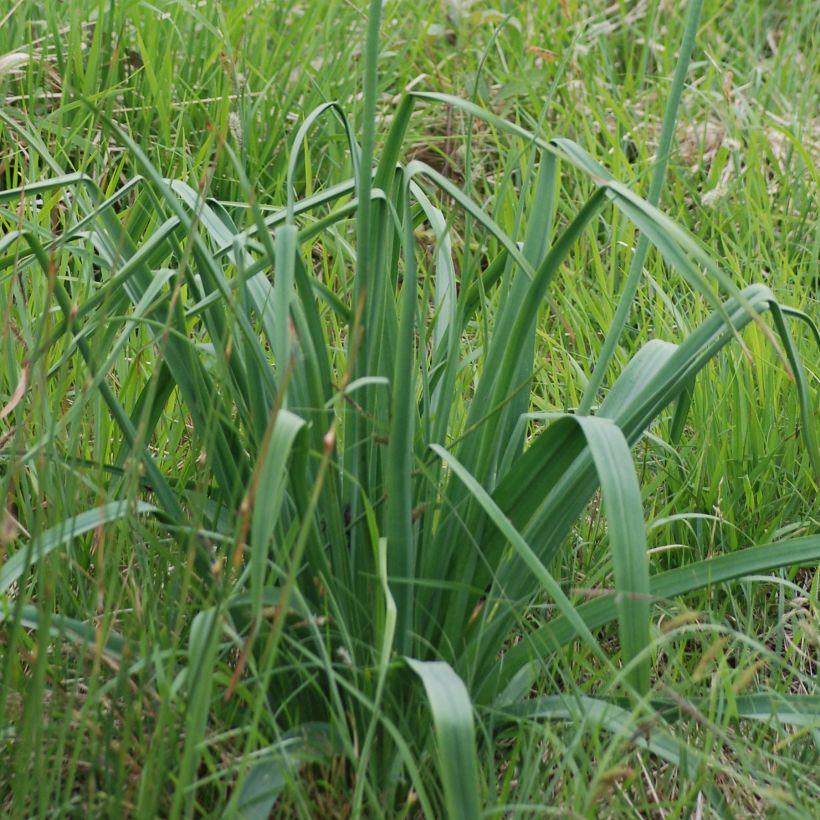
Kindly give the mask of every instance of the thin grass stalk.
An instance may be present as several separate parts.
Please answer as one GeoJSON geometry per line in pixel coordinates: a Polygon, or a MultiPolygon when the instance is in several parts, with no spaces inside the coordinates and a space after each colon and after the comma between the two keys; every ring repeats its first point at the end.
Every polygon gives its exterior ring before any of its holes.
{"type": "MultiPolygon", "coordinates": [[[[375,270],[374,265],[373,204],[371,200],[373,156],[375,143],[379,40],[382,5],[381,0],[370,0],[364,58],[361,150],[357,188],[359,204],[356,229],[357,237],[356,266],[351,305],[353,320],[347,341],[349,359],[354,363],[353,378],[364,375],[363,370],[370,359],[367,351],[370,341],[366,336],[368,328],[360,326],[368,317],[368,293],[375,270]],[[361,342],[364,349],[358,350],[361,342]]],[[[353,520],[359,515],[358,488],[359,479],[368,468],[368,448],[363,442],[366,436],[365,421],[353,407],[346,407],[344,451],[348,490],[346,498],[353,520]]],[[[353,527],[350,534],[352,553],[357,553],[356,537],[359,527],[353,527]]],[[[366,395],[363,404],[367,410],[366,395]]]]}
{"type": "MultiPolygon", "coordinates": [[[[684,85],[695,43],[702,7],[702,0],[689,0],[687,22],[665,112],[656,158],[647,199],[652,206],[658,206],[661,192],[664,183],[684,85]]],[[[593,405],[626,324],[638,287],[650,244],[647,235],[640,233],[616,311],[578,408],[579,414],[588,414],[593,405]]]]}

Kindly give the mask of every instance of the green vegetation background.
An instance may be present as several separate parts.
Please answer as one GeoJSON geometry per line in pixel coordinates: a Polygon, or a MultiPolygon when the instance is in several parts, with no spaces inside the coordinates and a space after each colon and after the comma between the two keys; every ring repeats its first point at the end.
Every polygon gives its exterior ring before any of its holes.
{"type": "MultiPolygon", "coordinates": [[[[203,567],[192,539],[132,503],[157,503],[158,488],[128,455],[121,430],[76,344],[46,344],[62,321],[54,280],[80,305],[115,274],[92,235],[77,238],[41,271],[14,232],[26,230],[46,243],[80,221],[83,193],[69,185],[0,200],[0,264],[2,275],[0,482],[7,503],[0,544],[0,811],[16,816],[266,815],[269,801],[239,810],[243,794],[275,795],[277,816],[416,816],[453,810],[453,783],[466,773],[448,770],[442,716],[463,706],[456,695],[436,712],[435,698],[458,689],[459,681],[422,675],[437,727],[422,699],[402,693],[412,673],[355,632],[342,592],[305,628],[297,605],[288,620],[242,573],[235,519],[245,486],[213,498],[207,437],[174,389],[159,409],[148,451],[194,521],[208,521],[212,566],[203,567]],[[220,621],[220,639],[211,641],[206,613],[218,611],[236,574],[272,629],[271,650],[291,676],[276,685],[248,636],[265,627],[237,618],[220,621]],[[43,556],[24,574],[11,561],[34,543],[43,556]],[[324,714],[316,741],[288,731],[324,714]],[[387,731],[370,713],[390,716],[387,731]],[[337,646],[336,626],[352,640],[337,646]],[[200,660],[209,685],[197,683],[200,660]]],[[[193,253],[180,234],[172,254],[163,249],[163,222],[175,213],[147,169],[224,204],[225,225],[243,228],[287,208],[289,191],[302,201],[352,176],[345,129],[331,117],[316,121],[300,153],[291,146],[299,126],[319,105],[337,100],[359,136],[367,127],[363,91],[367,13],[364,2],[115,2],[10,0],[0,17],[0,193],[78,172],[93,179],[105,198],[132,184],[116,217],[171,294],[174,269],[193,253]]],[[[792,565],[785,550],[777,573],[672,597],[652,609],[652,694],[685,715],[668,733],[679,745],[673,755],[648,729],[646,705],[610,688],[614,668],[581,640],[545,657],[533,695],[571,694],[576,708],[500,719],[498,699],[475,708],[477,798],[488,816],[817,816],[820,713],[815,687],[820,636],[817,558],[792,565]],[[769,699],[806,694],[799,720],[739,720],[738,698],[754,693],[769,699]],[[622,710],[596,720],[602,691],[622,710]]],[[[379,161],[405,89],[453,94],[543,137],[570,138],[615,177],[646,197],[687,15],[680,2],[388,2],[381,23],[373,151],[379,161]]],[[[817,318],[820,7],[812,1],[723,3],[705,0],[682,99],[659,208],[699,239],[736,288],[763,282],[782,303],[817,318]]],[[[761,326],[753,324],[700,373],[680,439],[668,409],[633,450],[652,574],[759,545],[818,536],[817,477],[804,441],[806,426],[817,428],[818,347],[803,323],[791,328],[809,388],[803,408],[788,364],[761,326]]],[[[576,241],[537,317],[528,438],[554,414],[578,407],[617,307],[637,232],[621,211],[611,208],[576,241]]],[[[422,161],[471,198],[508,235],[523,240],[535,191],[536,157],[527,141],[459,108],[421,99],[404,135],[400,161],[422,161]]],[[[110,291],[69,327],[100,361],[115,350],[103,382],[129,414],[164,388],[152,335],[163,319],[116,302],[110,291]]],[[[605,390],[649,339],[678,342],[710,314],[703,296],[653,249],[605,381],[605,390]]],[[[342,390],[358,247],[353,224],[320,234],[319,213],[299,226],[319,226],[301,254],[328,293],[319,293],[333,384],[342,390]]],[[[547,568],[575,605],[613,586],[613,514],[596,494],[547,568]]],[[[455,272],[487,269],[504,244],[454,205],[453,195],[426,189],[452,233],[455,272]]],[[[459,340],[460,361],[477,367],[505,299],[476,285],[477,312],[459,340]]],[[[563,172],[555,183],[555,224],[564,229],[595,191],[594,179],[563,172]]],[[[508,647],[554,614],[552,597],[541,594],[516,609],[508,647]]],[[[421,277],[434,266],[441,226],[415,219],[421,277]]],[[[447,447],[463,435],[474,385],[462,369],[447,447]]],[[[195,292],[178,288],[197,355],[207,356],[215,337],[196,324],[195,292]]],[[[367,567],[375,619],[390,618],[378,554],[367,567]]],[[[606,657],[620,659],[624,622],[594,631],[606,657]]],[[[378,493],[357,522],[364,530],[382,515],[378,493]]],[[[229,394],[226,361],[212,365],[215,382],[229,394]]],[[[295,527],[275,533],[293,550],[302,543],[295,527]]],[[[464,598],[480,617],[483,585],[464,598]]],[[[291,339],[278,337],[263,352],[289,351],[291,339]]],[[[411,495],[414,522],[427,520],[420,498],[411,495]]],[[[209,424],[244,425],[240,404],[235,415],[209,424]]],[[[322,460],[319,423],[311,464],[322,460]]],[[[245,445],[235,462],[256,463],[245,445]]],[[[265,577],[289,577],[286,563],[265,577]]]]}

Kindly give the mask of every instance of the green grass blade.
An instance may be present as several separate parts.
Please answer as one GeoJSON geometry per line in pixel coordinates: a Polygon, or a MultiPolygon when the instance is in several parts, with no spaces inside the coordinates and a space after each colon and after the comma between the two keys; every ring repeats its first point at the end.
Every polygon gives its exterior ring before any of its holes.
{"type": "Polygon", "coordinates": [[[352,802],[352,815],[357,816],[360,810],[367,769],[380,717],[380,711],[396,635],[397,619],[397,607],[389,586],[387,568],[387,541],[383,537],[378,544],[378,563],[381,588],[384,599],[384,611],[379,654],[377,687],[373,703],[373,714],[362,746],[362,750],[358,763],[359,774],[352,802]]]}
{"type": "Polygon", "coordinates": [[[394,592],[397,609],[397,644],[401,652],[408,651],[411,631],[413,626],[413,588],[410,582],[414,576],[416,560],[412,521],[413,492],[411,477],[416,408],[413,400],[415,364],[415,320],[417,300],[416,284],[415,247],[411,220],[406,212],[405,261],[406,269],[401,300],[401,316],[396,347],[391,388],[391,432],[388,444],[386,481],[387,497],[386,532],[389,548],[387,559],[389,575],[401,579],[394,592]]]}
{"type": "Polygon", "coordinates": [[[286,767],[281,761],[257,763],[250,771],[242,785],[237,808],[239,820],[269,820],[277,799],[289,780],[286,767]]]}
{"type": "Polygon", "coordinates": [[[186,708],[186,735],[179,772],[179,778],[174,797],[172,816],[177,817],[183,813],[191,815],[195,797],[193,786],[197,768],[202,752],[200,745],[204,737],[207,725],[213,681],[213,671],[218,652],[221,627],[221,615],[219,609],[213,608],[199,612],[194,618],[189,636],[187,674],[188,694],[186,708]]]}
{"type": "MultiPolygon", "coordinates": [[[[554,601],[559,611],[579,629],[579,633],[587,644],[600,659],[605,660],[605,656],[591,633],[587,630],[576,614],[575,608],[568,599],[561,588],[534,552],[485,490],[456,458],[441,446],[434,444],[430,447],[449,467],[482,507],[507,542],[511,544],[535,577],[554,601]]],[[[456,636],[451,637],[456,640],[456,636]]]]}
{"type": "MultiPolygon", "coordinates": [[[[659,204],[661,192],[666,175],[681,97],[695,42],[703,0],[689,0],[687,22],[669,95],[667,102],[647,200],[653,207],[659,204]]],[[[639,284],[649,247],[649,240],[643,233],[638,240],[616,311],[578,409],[581,414],[589,413],[626,324],[639,284]]]]}
{"type": "MultiPolygon", "coordinates": [[[[770,306],[774,322],[784,346],[786,354],[794,376],[802,421],[802,432],[805,443],[813,468],[815,477],[820,481],[820,444],[818,437],[817,412],[811,405],[808,385],[802,363],[785,319],[785,314],[777,302],[771,301],[770,306]]],[[[815,334],[818,333],[816,325],[805,317],[815,334]]]]}
{"type": "MultiPolygon", "coordinates": [[[[82,621],[59,614],[49,614],[44,618],[43,613],[36,605],[23,605],[15,622],[26,629],[37,630],[43,628],[44,622],[47,626],[50,635],[61,640],[66,640],[96,651],[98,647],[108,656],[116,661],[121,661],[127,642],[122,635],[112,631],[108,631],[100,647],[99,625],[82,621]]],[[[0,623],[9,620],[8,615],[17,613],[10,613],[5,606],[0,606],[0,623]]]]}
{"type": "MultiPolygon", "coordinates": [[[[724,720],[724,715],[734,721],[749,720],[765,723],[773,722],[779,724],[820,730],[820,695],[814,694],[791,695],[774,692],[760,692],[747,695],[739,695],[716,706],[703,699],[695,699],[690,702],[691,707],[703,713],[717,707],[716,721],[724,720]]],[[[672,699],[658,698],[652,700],[652,706],[659,711],[668,722],[687,719],[691,712],[681,709],[681,703],[672,699]]]]}
{"type": "MultiPolygon", "coordinates": [[[[654,599],[665,600],[716,584],[728,582],[758,573],[785,567],[810,565],[820,561],[820,536],[815,535],[750,548],[704,560],[650,577],[649,592],[654,599]]],[[[568,618],[562,616],[538,628],[516,647],[512,648],[505,659],[505,676],[511,677],[522,665],[529,663],[529,658],[542,656],[576,639],[580,634],[568,618]]],[[[605,597],[581,604],[574,609],[589,631],[596,629],[616,619],[618,610],[614,597],[605,597]]]]}
{"type": "Polygon", "coordinates": [[[649,570],[645,530],[640,491],[628,444],[623,434],[615,424],[605,419],[578,416],[577,420],[584,432],[598,474],[607,522],[614,574],[621,646],[625,663],[636,662],[628,678],[639,695],[645,695],[650,689],[650,659],[647,654],[649,642],[649,570]]]}
{"type": "Polygon", "coordinates": [[[250,557],[252,608],[257,619],[262,617],[263,603],[262,599],[267,570],[270,547],[279,518],[287,487],[289,463],[292,449],[300,432],[305,428],[305,420],[283,408],[275,414],[268,439],[263,443],[258,464],[245,501],[252,506],[251,553],[250,557]]]}
{"type": "Polygon", "coordinates": [[[14,582],[18,581],[28,569],[56,550],[69,544],[74,538],[113,522],[134,514],[145,515],[160,512],[157,508],[144,502],[132,502],[123,500],[110,502],[86,511],[63,521],[37,536],[15,552],[0,568],[0,595],[6,593],[14,582]]]}
{"type": "Polygon", "coordinates": [[[276,276],[272,293],[274,317],[273,353],[279,374],[280,382],[284,382],[284,375],[290,363],[290,341],[291,331],[290,308],[293,295],[298,232],[294,225],[285,225],[278,229],[275,240],[276,266],[276,276]]]}
{"type": "Polygon", "coordinates": [[[555,696],[544,696],[521,702],[514,703],[502,710],[502,715],[506,712],[512,720],[519,720],[525,717],[529,719],[560,721],[569,721],[576,724],[590,723],[601,726],[616,736],[630,739],[640,748],[644,748],[660,758],[674,765],[679,765],[681,760],[681,745],[661,725],[653,727],[644,726],[643,731],[636,731],[638,722],[635,715],[622,707],[600,699],[583,696],[555,696]]]}
{"type": "Polygon", "coordinates": [[[480,792],[472,705],[464,683],[447,663],[439,661],[425,662],[406,657],[407,664],[422,680],[430,706],[436,733],[439,769],[447,807],[447,816],[456,820],[474,820],[481,815],[480,792]]]}

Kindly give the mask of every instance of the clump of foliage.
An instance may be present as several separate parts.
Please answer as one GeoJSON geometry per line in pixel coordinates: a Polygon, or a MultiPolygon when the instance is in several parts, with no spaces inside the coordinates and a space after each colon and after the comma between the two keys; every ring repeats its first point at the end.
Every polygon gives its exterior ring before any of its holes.
{"type": "MultiPolygon", "coordinates": [[[[144,174],[107,197],[83,174],[66,175],[20,124],[6,120],[52,167],[52,178],[0,193],[0,202],[59,197],[67,204],[55,239],[46,225],[22,222],[2,240],[0,267],[17,282],[40,275],[41,319],[26,344],[19,391],[2,414],[13,415],[35,372],[44,401],[58,404],[40,452],[83,435],[90,414],[94,449],[113,456],[103,476],[87,479],[92,504],[22,543],[0,565],[7,657],[31,641],[45,654],[51,633],[92,649],[93,663],[113,667],[111,690],[124,698],[135,677],[157,695],[149,734],[159,739],[183,722],[177,761],[166,750],[151,757],[131,794],[136,814],[190,814],[218,803],[247,817],[267,817],[274,805],[305,815],[316,783],[328,778],[352,811],[477,817],[483,805],[517,800],[512,773],[491,796],[484,772],[502,764],[492,758],[523,725],[587,725],[676,768],[679,790],[694,788],[719,811],[724,798],[707,775],[721,767],[678,726],[704,712],[705,732],[731,721],[766,721],[812,728],[816,694],[774,697],[763,691],[712,703],[709,694],[682,698],[661,682],[659,640],[650,619],[655,605],[702,587],[820,559],[820,537],[806,534],[650,573],[641,491],[631,452],[662,419],[672,443],[682,436],[697,375],[751,324],[769,339],[795,384],[807,459],[820,466],[809,388],[788,324],[807,315],[782,306],[763,284],[739,289],[692,237],[656,207],[688,56],[681,60],[649,199],[640,198],[570,139],[543,139],[459,97],[412,91],[399,101],[379,154],[375,155],[379,2],[374,2],[368,37],[361,145],[341,106],[324,104],[308,115],[291,143],[284,208],[269,211],[259,205],[229,139],[222,146],[245,190],[245,205],[220,201],[181,181],[164,178],[134,138],[100,114],[144,174]],[[595,240],[615,211],[641,231],[622,302],[578,407],[561,414],[533,414],[530,402],[542,308],[562,309],[551,295],[580,245],[595,240]],[[406,131],[419,105],[448,107],[490,125],[521,153],[514,231],[504,230],[490,211],[428,162],[404,157],[406,131]],[[85,533],[93,533],[96,557],[134,537],[138,578],[155,578],[144,591],[147,611],[154,596],[179,602],[175,618],[142,636],[120,634],[116,607],[102,607],[94,620],[49,609],[55,582],[45,567],[85,533]],[[652,339],[638,349],[598,401],[650,244],[712,311],[676,344],[652,339]],[[553,571],[576,522],[599,497],[607,523],[609,593],[579,604],[553,571]],[[337,119],[349,153],[350,176],[317,190],[310,169],[312,131],[325,117],[337,119]],[[209,747],[209,723],[215,709],[233,726],[231,763],[223,767],[209,747]],[[48,380],[79,357],[87,379],[68,395],[54,395],[48,380]],[[558,203],[562,173],[577,174],[587,195],[578,208],[558,203]],[[563,674],[570,653],[586,654],[593,686],[563,674]],[[169,415],[186,419],[175,439],[162,432],[169,415]],[[171,635],[168,652],[134,652],[135,641],[158,646],[171,635]],[[162,778],[169,765],[174,771],[172,791],[162,778]],[[151,568],[167,565],[168,584],[151,568]]],[[[759,790],[777,785],[770,771],[748,773],[759,790]]],[[[6,660],[3,679],[11,679],[17,660],[6,660]]],[[[101,578],[97,595],[106,600],[109,582],[101,578]]],[[[691,52],[696,13],[683,52],[691,52]]]]}

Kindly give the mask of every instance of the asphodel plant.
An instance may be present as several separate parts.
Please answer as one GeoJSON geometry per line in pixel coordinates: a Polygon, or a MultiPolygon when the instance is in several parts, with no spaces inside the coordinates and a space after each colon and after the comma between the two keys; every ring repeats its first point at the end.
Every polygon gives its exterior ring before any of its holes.
{"type": "MultiPolygon", "coordinates": [[[[809,386],[788,325],[805,315],[782,307],[763,284],[739,289],[689,234],[611,175],[576,143],[535,135],[460,98],[434,93],[408,93],[397,106],[379,154],[375,156],[375,71],[369,71],[361,147],[342,109],[331,103],[311,113],[293,139],[285,207],[266,211],[254,203],[248,182],[247,223],[236,225],[238,210],[157,172],[137,142],[111,122],[109,126],[144,173],[107,199],[87,177],[64,174],[35,136],[6,118],[54,170],[53,180],[0,194],[2,203],[61,192],[69,206],[61,236],[32,223],[3,238],[2,269],[46,276],[62,318],[45,329],[28,361],[78,354],[87,369],[89,387],[68,412],[78,414],[98,390],[123,440],[108,504],[79,514],[21,547],[0,569],[2,594],[38,561],[80,534],[124,515],[149,515],[196,553],[195,573],[213,601],[191,623],[187,672],[174,696],[186,699],[187,727],[177,783],[193,783],[215,693],[212,670],[230,659],[237,684],[266,690],[249,714],[248,753],[268,740],[267,765],[297,778],[298,760],[322,754],[346,757],[359,774],[352,798],[359,807],[376,783],[401,801],[410,786],[428,816],[478,816],[482,799],[473,715],[480,711],[491,731],[524,714],[569,721],[582,712],[615,732],[632,714],[653,715],[651,616],[653,603],[703,586],[820,558],[820,537],[759,546],[655,575],[650,574],[641,494],[630,451],[658,418],[671,413],[674,436],[683,426],[693,381],[710,360],[754,322],[770,337],[799,394],[806,456],[820,468],[809,386]],[[711,307],[711,316],[678,343],[651,341],[638,351],[607,390],[541,425],[527,421],[540,309],[567,261],[612,209],[618,210],[711,307]],[[407,125],[418,105],[445,106],[486,123],[531,153],[519,194],[526,206],[518,234],[505,231],[486,209],[428,163],[404,160],[407,125]],[[549,571],[579,517],[599,490],[606,519],[615,594],[577,605],[549,571]],[[349,142],[351,176],[300,199],[296,183],[304,142],[326,116],[338,119],[349,142]],[[555,657],[578,640],[611,672],[609,689],[585,698],[557,691],[534,700],[555,657]],[[197,480],[178,480],[150,447],[170,404],[189,415],[197,480]],[[136,401],[123,403],[110,370],[137,337],[152,365],[136,401]],[[562,173],[585,175],[590,194],[566,225],[555,217],[562,173]],[[62,274],[91,258],[101,273],[89,289],[62,274]],[[533,600],[548,601],[554,616],[526,627],[523,616],[533,600]],[[595,630],[617,622],[618,654],[604,652],[595,630]],[[434,749],[437,777],[425,770],[423,749],[434,749]],[[473,242],[457,233],[468,222],[473,242]]],[[[240,771],[234,806],[271,806],[287,777],[263,788],[249,763],[240,771]]],[[[635,741],[674,764],[677,746],[660,723],[635,741]]],[[[776,704],[748,703],[749,716],[778,714],[776,704]]],[[[36,628],[38,609],[23,604],[15,616],[36,628]]],[[[49,626],[83,634],[82,622],[56,619],[49,626]]],[[[111,633],[106,650],[121,656],[124,641],[111,633]]],[[[193,795],[180,788],[177,810],[193,795]]]]}

